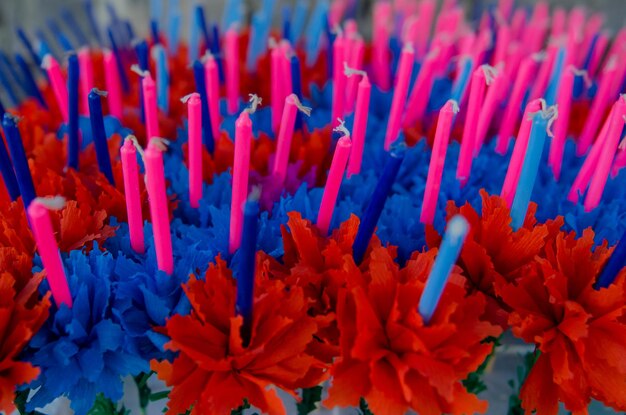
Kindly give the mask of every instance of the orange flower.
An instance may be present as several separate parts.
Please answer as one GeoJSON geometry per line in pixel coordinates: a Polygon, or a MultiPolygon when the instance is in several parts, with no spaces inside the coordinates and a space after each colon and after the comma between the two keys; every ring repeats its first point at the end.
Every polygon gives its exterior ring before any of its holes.
{"type": "MultiPolygon", "coordinates": [[[[530,203],[524,224],[517,232],[510,227],[511,220],[510,211],[503,199],[498,196],[490,196],[482,189],[481,194],[483,201],[482,214],[477,213],[469,203],[457,209],[453,202],[448,203],[447,213],[448,219],[459,213],[465,217],[470,224],[470,230],[459,258],[458,263],[467,279],[467,284],[470,291],[481,291],[488,296],[488,310],[487,315],[491,321],[506,327],[508,309],[494,293],[494,283],[515,280],[519,275],[519,271],[526,265],[534,261],[536,256],[540,254],[548,239],[553,238],[563,224],[563,219],[559,217],[544,224],[538,224],[534,216],[537,208],[536,204],[530,203]]],[[[427,240],[430,247],[438,246],[442,238],[431,229],[427,229],[427,240]]]]}
{"type": "Polygon", "coordinates": [[[509,321],[515,335],[530,343],[535,343],[541,353],[521,390],[522,406],[529,412],[535,410],[539,413],[549,415],[558,413],[558,401],[564,402],[567,409],[576,414],[585,414],[591,398],[601,401],[621,412],[626,410],[626,314],[626,269],[622,271],[615,283],[606,289],[594,290],[593,285],[610,252],[605,246],[594,247],[594,233],[589,229],[577,240],[574,233],[560,233],[546,248],[546,258],[539,259],[531,265],[515,283],[497,285],[496,291],[511,309],[509,321]]]}
{"type": "Polygon", "coordinates": [[[13,279],[9,273],[3,271],[0,275],[0,411],[8,414],[15,410],[14,401],[16,387],[34,380],[39,374],[39,370],[27,362],[18,361],[18,357],[24,347],[45,321],[48,316],[48,310],[50,305],[48,293],[40,302],[35,303],[32,307],[28,307],[29,300],[33,297],[41,280],[41,276],[33,278],[22,290],[16,293],[13,279]]]}
{"type": "Polygon", "coordinates": [[[499,327],[479,319],[485,311],[486,301],[481,292],[467,295],[462,278],[457,270],[452,274],[437,309],[429,325],[425,325],[417,310],[419,300],[436,254],[436,249],[422,254],[415,253],[403,269],[399,269],[385,248],[372,248],[368,266],[357,268],[350,256],[345,258],[344,269],[351,275],[349,288],[340,292],[337,308],[337,318],[341,335],[341,356],[330,370],[333,380],[326,406],[356,406],[362,396],[376,415],[398,415],[411,409],[422,415],[460,414],[486,412],[487,404],[465,390],[461,382],[470,373],[476,370],[492,350],[493,344],[481,342],[489,336],[498,336],[501,331],[499,327]]]}
{"type": "Polygon", "coordinates": [[[274,414],[287,414],[273,386],[281,388],[295,395],[295,389],[316,386],[322,379],[324,365],[306,351],[317,329],[316,321],[306,314],[306,302],[302,290],[292,286],[288,291],[282,283],[267,279],[267,261],[257,261],[257,271],[254,308],[249,345],[243,346],[241,331],[243,319],[235,314],[236,284],[224,261],[218,257],[215,264],[210,266],[203,281],[191,276],[185,290],[192,305],[192,311],[188,316],[174,315],[162,330],[172,339],[165,347],[179,353],[172,363],[152,361],[152,367],[168,385],[173,387],[170,396],[168,414],[181,414],[191,407],[194,414],[225,414],[241,405],[244,399],[265,413],[274,414]]]}

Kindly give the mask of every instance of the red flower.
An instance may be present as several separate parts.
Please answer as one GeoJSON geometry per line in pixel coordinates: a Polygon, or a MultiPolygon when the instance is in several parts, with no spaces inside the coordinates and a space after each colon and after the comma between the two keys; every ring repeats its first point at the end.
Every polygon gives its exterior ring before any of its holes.
{"type": "Polygon", "coordinates": [[[462,278],[456,271],[451,276],[435,314],[429,324],[425,325],[417,310],[419,300],[436,254],[436,250],[414,255],[400,271],[386,248],[372,248],[368,265],[357,268],[349,255],[345,257],[344,268],[349,275],[350,287],[341,291],[337,307],[337,318],[341,335],[341,356],[330,370],[333,379],[326,405],[356,406],[362,396],[367,402],[372,412],[378,415],[394,415],[404,413],[411,409],[422,415],[460,414],[486,412],[487,404],[465,390],[461,382],[470,373],[476,370],[492,350],[492,344],[481,342],[489,336],[498,336],[501,331],[499,327],[480,320],[485,311],[486,301],[481,292],[467,295],[462,278]]]}
{"type": "Polygon", "coordinates": [[[192,413],[203,414],[225,414],[241,405],[244,399],[265,413],[274,414],[286,414],[285,409],[273,386],[279,387],[293,394],[295,389],[316,386],[323,378],[323,364],[306,351],[317,329],[316,321],[306,314],[306,302],[302,290],[292,286],[288,291],[282,283],[267,279],[267,261],[258,261],[253,318],[249,345],[243,347],[241,338],[242,317],[235,314],[236,284],[224,261],[218,257],[215,264],[208,269],[204,280],[199,280],[192,276],[185,289],[193,309],[188,316],[174,315],[162,330],[172,339],[165,347],[179,353],[172,363],[152,361],[152,367],[167,384],[173,387],[170,397],[168,414],[181,414],[192,406],[192,413]]]}
{"type": "Polygon", "coordinates": [[[45,321],[48,317],[49,301],[49,294],[31,307],[27,305],[37,290],[41,277],[32,278],[28,284],[20,291],[16,292],[13,279],[9,273],[4,272],[0,274],[0,411],[11,414],[15,409],[14,403],[16,387],[34,380],[39,374],[39,370],[29,363],[18,360],[19,355],[24,347],[45,321]]]}
{"type": "MultiPolygon", "coordinates": [[[[458,263],[467,279],[467,284],[470,291],[481,291],[488,296],[488,310],[487,315],[491,321],[506,327],[508,311],[506,305],[495,295],[494,286],[495,282],[511,281],[519,276],[519,271],[526,265],[534,261],[537,255],[541,254],[547,240],[554,237],[564,222],[561,217],[539,225],[534,217],[537,207],[533,202],[529,206],[524,224],[519,230],[515,231],[510,227],[511,220],[510,211],[504,200],[497,196],[490,196],[482,189],[481,194],[483,201],[482,214],[477,213],[469,203],[458,209],[453,202],[448,203],[447,213],[448,219],[460,212],[470,223],[470,230],[462,250],[458,263]]],[[[440,245],[441,237],[431,229],[427,229],[428,245],[432,247],[440,245]]]]}
{"type": "Polygon", "coordinates": [[[576,414],[585,414],[591,398],[601,401],[621,412],[626,409],[626,269],[622,271],[615,283],[606,289],[595,290],[592,285],[611,252],[604,246],[594,248],[593,231],[588,230],[576,241],[574,233],[567,234],[561,233],[546,247],[546,257],[532,263],[515,283],[498,285],[495,290],[512,310],[509,316],[509,321],[515,335],[530,343],[535,343],[541,353],[521,390],[522,405],[527,411],[550,415],[558,413],[558,401],[564,402],[567,409],[576,414]]]}

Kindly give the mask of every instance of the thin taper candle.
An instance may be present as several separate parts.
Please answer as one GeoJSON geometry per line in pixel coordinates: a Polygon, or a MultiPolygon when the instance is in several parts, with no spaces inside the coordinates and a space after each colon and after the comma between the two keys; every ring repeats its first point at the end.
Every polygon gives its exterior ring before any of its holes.
{"type": "Polygon", "coordinates": [[[435,52],[430,53],[425,57],[415,82],[410,93],[406,108],[403,124],[405,128],[413,126],[414,123],[421,121],[426,111],[427,105],[429,100],[433,82],[434,73],[437,62],[437,57],[438,53],[435,49],[435,52]]]}
{"type": "Polygon", "coordinates": [[[110,114],[120,120],[121,120],[123,115],[122,94],[120,83],[119,74],[116,68],[115,56],[110,50],[105,50],[103,57],[105,77],[105,81],[108,94],[108,105],[110,114]]]}
{"type": "Polygon", "coordinates": [[[455,215],[449,221],[436,257],[419,302],[418,310],[423,319],[425,324],[429,323],[436,311],[436,309],[444,290],[450,274],[461,252],[466,237],[470,228],[469,224],[463,216],[459,215],[455,215]]]}
{"type": "Polygon", "coordinates": [[[219,108],[220,90],[218,65],[213,56],[208,56],[205,62],[205,73],[206,91],[208,103],[210,126],[211,126],[213,141],[217,141],[219,137],[220,113],[219,108]]]}
{"type": "Polygon", "coordinates": [[[80,76],[80,97],[81,113],[89,116],[89,99],[88,97],[92,89],[96,87],[94,78],[93,65],[91,53],[88,47],[83,47],[78,52],[78,56],[80,76]]]}
{"type": "Polygon", "coordinates": [[[154,46],[153,45],[152,54],[156,62],[157,96],[158,107],[163,113],[167,114],[169,110],[169,70],[167,56],[165,48],[162,45],[158,44],[154,46]]]}
{"type": "Polygon", "coordinates": [[[126,138],[124,144],[121,148],[120,153],[123,175],[124,187],[131,248],[138,253],[143,254],[145,250],[142,211],[139,186],[139,173],[137,161],[137,149],[130,138],[126,138]]]}
{"type": "Polygon", "coordinates": [[[281,52],[280,48],[276,45],[272,48],[270,58],[271,66],[270,70],[271,82],[270,88],[271,94],[271,120],[272,131],[276,134],[282,116],[283,102],[280,97],[281,93],[280,83],[281,81],[282,65],[280,64],[281,52]]]}
{"type": "Polygon", "coordinates": [[[626,231],[620,239],[607,262],[604,266],[597,279],[594,288],[598,289],[607,288],[613,283],[620,272],[623,268],[626,261],[626,231]]]}
{"type": "Polygon", "coordinates": [[[2,122],[5,135],[20,193],[25,207],[27,208],[36,196],[33,180],[30,172],[28,162],[20,133],[15,120],[12,115],[5,113],[2,122]]]}
{"type": "Polygon", "coordinates": [[[6,148],[3,140],[0,140],[0,173],[2,174],[3,180],[11,201],[15,201],[20,195],[17,179],[14,172],[13,165],[10,158],[6,148]]]}
{"type": "Polygon", "coordinates": [[[201,116],[202,120],[201,127],[201,132],[203,133],[204,141],[207,150],[211,155],[214,151],[214,140],[210,117],[208,96],[206,82],[206,73],[205,68],[199,60],[193,62],[193,71],[197,94],[198,92],[200,99],[201,116]]]}
{"type": "Polygon", "coordinates": [[[152,78],[148,72],[142,79],[143,103],[145,114],[147,140],[149,143],[151,139],[155,137],[160,137],[158,118],[158,111],[156,97],[156,86],[152,78]]]}
{"type": "Polygon", "coordinates": [[[351,149],[351,142],[349,136],[345,135],[339,139],[337,143],[321,201],[316,224],[322,235],[327,235],[330,227],[335,206],[351,149]]]}
{"type": "Polygon", "coordinates": [[[573,93],[575,77],[575,67],[569,66],[563,75],[559,85],[559,89],[556,101],[559,112],[559,115],[554,124],[554,137],[551,142],[550,146],[550,150],[548,163],[551,167],[555,178],[558,180],[560,176],[564,150],[567,137],[573,93]]]}
{"type": "Polygon", "coordinates": [[[42,59],[42,66],[46,71],[51,85],[60,111],[62,115],[63,121],[67,123],[69,119],[68,106],[68,92],[67,87],[58,63],[55,58],[48,54],[42,59]]]}
{"type": "Polygon", "coordinates": [[[281,184],[284,183],[286,176],[289,157],[295,124],[296,117],[298,109],[297,107],[298,99],[295,94],[290,94],[285,101],[282,119],[276,147],[276,153],[274,161],[273,174],[276,181],[281,184]]]}
{"type": "Polygon", "coordinates": [[[108,148],[107,139],[102,111],[101,100],[101,96],[107,96],[95,88],[91,90],[88,96],[88,100],[92,134],[93,139],[96,152],[96,156],[99,169],[111,184],[115,185],[113,174],[108,148]]]}
{"type": "Polygon", "coordinates": [[[231,28],[226,33],[224,37],[224,47],[226,71],[226,84],[227,106],[227,110],[229,114],[233,114],[237,112],[239,105],[239,36],[236,29],[231,28]]]}
{"type": "Polygon", "coordinates": [[[256,254],[258,217],[259,213],[259,203],[255,200],[248,200],[243,208],[243,231],[240,251],[240,256],[241,260],[237,275],[237,286],[236,309],[238,313],[243,317],[244,323],[242,329],[242,336],[246,344],[249,340],[250,332],[252,321],[255,277],[256,254]]]}
{"type": "Polygon", "coordinates": [[[241,243],[241,235],[243,216],[243,207],[248,191],[248,185],[252,132],[252,125],[249,113],[246,109],[238,118],[235,125],[235,144],[234,163],[232,173],[232,189],[230,223],[229,246],[229,252],[234,253],[239,247],[241,243]]]}
{"type": "Polygon", "coordinates": [[[195,208],[199,208],[199,202],[202,197],[202,130],[201,101],[200,94],[196,93],[192,93],[187,100],[188,118],[188,148],[189,170],[189,198],[191,207],[195,208]]]}
{"type": "Polygon", "coordinates": [[[341,34],[338,35],[333,44],[333,86],[332,101],[331,124],[332,128],[338,126],[338,118],[343,118],[344,115],[346,78],[344,73],[345,47],[345,42],[344,38],[341,34]]]}
{"type": "Polygon", "coordinates": [[[362,160],[369,113],[369,108],[371,92],[371,85],[366,74],[364,74],[359,84],[357,96],[357,100],[353,127],[352,136],[352,147],[347,169],[347,176],[349,177],[354,174],[359,174],[361,169],[362,160]]]}
{"type": "Polygon", "coordinates": [[[79,65],[77,56],[73,54],[68,57],[68,117],[68,167],[77,170],[79,165],[80,138],[79,135],[79,119],[78,106],[79,96],[78,92],[79,86],[79,65]]]}
{"type": "Polygon", "coordinates": [[[415,60],[415,54],[412,46],[409,42],[402,50],[397,77],[397,81],[391,106],[387,128],[385,136],[384,148],[388,151],[391,145],[398,137],[400,130],[402,116],[405,108],[411,74],[413,69],[413,64],[415,60]]]}
{"type": "MultiPolygon", "coordinates": [[[[358,97],[359,77],[348,77],[345,104],[345,113],[352,113],[355,109],[355,101],[358,97]]],[[[350,67],[358,70],[362,69],[363,64],[365,47],[363,39],[359,37],[352,40],[352,52],[349,64],[350,67]]]]}

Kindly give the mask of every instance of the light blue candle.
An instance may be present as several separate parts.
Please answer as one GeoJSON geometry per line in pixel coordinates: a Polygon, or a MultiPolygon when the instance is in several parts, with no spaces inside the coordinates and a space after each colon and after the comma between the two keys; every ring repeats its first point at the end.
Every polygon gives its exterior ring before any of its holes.
{"type": "Polygon", "coordinates": [[[538,172],[545,141],[546,137],[547,117],[544,112],[534,114],[529,140],[528,147],[525,156],[518,184],[513,203],[511,209],[512,227],[515,231],[522,227],[526,214],[534,185],[538,172]]]}
{"type": "Polygon", "coordinates": [[[292,44],[296,45],[300,39],[302,35],[308,13],[308,0],[298,0],[295,5],[292,17],[291,26],[290,39],[292,44]]]}
{"type": "Polygon", "coordinates": [[[227,0],[225,5],[223,18],[222,23],[222,31],[224,32],[228,30],[233,24],[238,24],[242,22],[242,17],[243,6],[240,0],[227,0]]]}
{"type": "Polygon", "coordinates": [[[306,41],[306,48],[307,56],[306,63],[309,68],[316,62],[319,53],[321,36],[324,29],[325,21],[325,17],[327,14],[329,6],[327,0],[320,0],[316,5],[310,20],[306,33],[307,34],[306,41]]]}
{"type": "Polygon", "coordinates": [[[169,10],[168,14],[169,16],[168,33],[169,51],[171,55],[176,55],[178,51],[179,45],[179,37],[181,17],[179,0],[169,0],[169,10]]]}
{"type": "Polygon", "coordinates": [[[246,66],[249,72],[256,72],[257,67],[258,57],[266,51],[270,27],[270,20],[264,11],[259,11],[252,16],[251,27],[252,32],[251,34],[247,53],[246,66]]]}
{"type": "Polygon", "coordinates": [[[196,7],[190,7],[190,30],[189,41],[188,58],[189,64],[193,63],[198,57],[199,50],[200,36],[200,23],[198,20],[198,16],[196,11],[196,7]]]}
{"type": "Polygon", "coordinates": [[[547,89],[545,93],[545,100],[548,105],[553,105],[555,102],[560,80],[562,76],[565,59],[566,55],[566,51],[564,47],[559,49],[559,50],[550,79],[547,89]]]}
{"type": "Polygon", "coordinates": [[[455,81],[452,88],[451,95],[451,99],[459,103],[461,103],[463,97],[465,93],[472,70],[473,66],[473,60],[470,58],[465,58],[461,68],[461,72],[455,81]]]}
{"type": "Polygon", "coordinates": [[[163,113],[167,114],[169,109],[169,75],[168,62],[165,49],[162,45],[155,45],[153,48],[153,55],[156,61],[156,76],[157,98],[157,103],[159,108],[163,113]]]}
{"type": "Polygon", "coordinates": [[[433,267],[427,281],[418,306],[418,311],[427,325],[434,314],[450,274],[459,256],[466,237],[469,231],[469,224],[465,218],[460,215],[456,215],[449,221],[433,267]]]}

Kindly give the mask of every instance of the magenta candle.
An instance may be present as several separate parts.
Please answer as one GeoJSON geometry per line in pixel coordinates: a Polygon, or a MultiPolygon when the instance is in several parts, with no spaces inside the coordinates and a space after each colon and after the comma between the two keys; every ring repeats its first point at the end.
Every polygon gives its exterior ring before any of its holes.
{"type": "Polygon", "coordinates": [[[290,57],[293,53],[289,41],[283,40],[280,44],[281,49],[280,58],[279,62],[280,62],[281,67],[280,71],[281,75],[280,80],[278,84],[281,90],[280,95],[280,102],[284,103],[285,99],[292,93],[292,81],[291,66],[290,57]]]}
{"type": "Polygon", "coordinates": [[[567,135],[569,123],[571,106],[575,77],[575,69],[572,65],[566,68],[559,84],[557,99],[558,116],[554,123],[554,136],[551,142],[548,163],[551,167],[555,178],[558,180],[560,176],[563,156],[567,135]]]}
{"type": "Polygon", "coordinates": [[[392,17],[392,7],[390,2],[382,1],[374,4],[373,19],[372,59],[372,73],[374,82],[384,91],[391,89],[390,64],[390,54],[389,45],[390,35],[388,25],[392,17]]]}
{"type": "Polygon", "coordinates": [[[189,199],[191,207],[195,208],[199,208],[199,202],[202,197],[202,132],[201,101],[199,93],[193,93],[189,95],[187,102],[188,116],[188,148],[189,170],[189,199]]]}
{"type": "Polygon", "coordinates": [[[486,77],[485,71],[489,70],[484,65],[474,70],[472,75],[465,127],[463,133],[457,169],[456,176],[463,186],[466,184],[469,178],[474,154],[476,134],[476,130],[480,111],[484,96],[486,87],[486,77]]]}
{"type": "Polygon", "coordinates": [[[219,73],[217,64],[213,56],[209,55],[205,63],[205,76],[210,119],[212,132],[214,141],[217,143],[219,136],[220,115],[219,104],[220,96],[219,73]]]}
{"type": "Polygon", "coordinates": [[[238,249],[241,243],[243,216],[243,206],[247,198],[250,156],[252,135],[252,124],[247,110],[241,113],[235,124],[235,140],[234,163],[232,174],[232,191],[230,220],[229,251],[232,254],[238,249]]]}
{"type": "Polygon", "coordinates": [[[239,76],[239,36],[237,30],[231,27],[224,35],[224,48],[226,72],[226,84],[227,110],[229,114],[234,114],[238,111],[239,107],[238,101],[239,97],[239,85],[240,81],[239,76]]]}
{"type": "Polygon", "coordinates": [[[156,84],[148,72],[142,77],[143,99],[147,138],[148,143],[153,137],[160,137],[160,133],[158,119],[158,112],[156,96],[156,84]]]}
{"type": "Polygon", "coordinates": [[[437,52],[427,54],[425,58],[416,80],[414,84],[407,103],[403,125],[406,129],[422,119],[425,113],[429,99],[434,77],[434,71],[437,64],[437,52]]]}
{"type": "Polygon", "coordinates": [[[594,77],[599,66],[601,61],[604,56],[609,43],[609,39],[607,35],[601,32],[598,36],[588,67],[588,73],[590,77],[594,77]]]}
{"type": "Polygon", "coordinates": [[[500,70],[495,77],[487,92],[479,115],[475,143],[475,155],[479,152],[487,136],[493,118],[507,83],[506,75],[500,70]]]}
{"type": "Polygon", "coordinates": [[[344,74],[345,46],[345,41],[343,35],[339,34],[336,38],[333,44],[333,82],[331,127],[335,127],[339,124],[338,119],[344,116],[346,78],[344,74]]]}
{"type": "MultiPolygon", "coordinates": [[[[360,37],[352,40],[352,52],[349,66],[354,69],[361,70],[363,66],[364,52],[364,42],[360,37]]],[[[347,80],[347,89],[345,105],[345,113],[352,113],[355,109],[355,103],[359,81],[358,77],[349,77],[347,80]]]]}
{"type": "Polygon", "coordinates": [[[89,115],[89,108],[88,95],[95,86],[93,67],[93,64],[89,48],[85,47],[80,49],[77,55],[79,64],[80,82],[80,97],[81,113],[85,115],[89,115]]]}
{"type": "Polygon", "coordinates": [[[296,120],[298,97],[294,94],[292,94],[287,97],[285,101],[282,119],[280,126],[280,130],[277,141],[276,153],[274,161],[273,174],[276,181],[281,184],[284,182],[286,176],[292,139],[296,120]]]}
{"type": "Polygon", "coordinates": [[[492,64],[496,65],[502,62],[505,62],[507,57],[509,47],[511,43],[511,35],[509,26],[507,24],[503,24],[498,28],[496,44],[492,64]]]}
{"type": "Polygon", "coordinates": [[[428,173],[420,219],[421,222],[429,225],[433,223],[440,187],[448,144],[449,142],[453,119],[455,115],[459,110],[457,103],[453,100],[449,100],[440,111],[435,135],[434,142],[428,173]]]}
{"type": "Polygon", "coordinates": [[[126,138],[124,144],[121,148],[120,152],[123,174],[125,198],[126,202],[130,242],[132,249],[136,252],[141,254],[145,252],[142,211],[139,186],[139,173],[137,161],[137,151],[135,146],[130,138],[126,138]]]}
{"type": "Polygon", "coordinates": [[[115,56],[110,50],[105,50],[103,58],[104,64],[105,80],[108,96],[107,94],[107,99],[109,106],[109,113],[121,121],[123,114],[122,95],[118,70],[115,56]]]}
{"type": "Polygon", "coordinates": [[[509,209],[513,202],[525,156],[528,145],[529,138],[532,125],[532,119],[531,114],[541,111],[545,102],[541,99],[536,99],[527,104],[522,120],[504,182],[501,192],[501,196],[506,202],[509,209]]]}
{"type": "Polygon", "coordinates": [[[276,134],[282,116],[283,100],[281,100],[282,88],[280,87],[282,70],[281,57],[281,49],[276,46],[271,51],[271,107],[272,131],[276,134]]]}
{"type": "Polygon", "coordinates": [[[42,66],[46,71],[64,122],[68,123],[69,119],[68,92],[66,82],[61,72],[60,66],[53,56],[47,54],[43,59],[42,66]]]}
{"type": "Polygon", "coordinates": [[[171,235],[164,172],[162,150],[157,143],[158,139],[151,139],[145,152],[144,159],[146,171],[147,179],[146,183],[148,192],[150,206],[150,210],[157,261],[158,269],[170,275],[173,273],[173,259],[171,235]]]}
{"type": "Polygon", "coordinates": [[[384,148],[388,152],[392,143],[397,140],[400,130],[401,122],[405,107],[407,98],[409,85],[415,57],[412,46],[409,42],[403,49],[400,59],[396,85],[390,112],[385,138],[384,148]]]}
{"type": "Polygon", "coordinates": [[[348,178],[353,174],[360,174],[365,139],[365,135],[367,128],[371,90],[371,85],[365,73],[359,83],[352,136],[352,142],[351,153],[347,170],[348,178]]]}
{"type": "Polygon", "coordinates": [[[53,298],[59,308],[63,303],[70,309],[73,304],[65,272],[62,263],[57,243],[55,239],[53,230],[47,207],[37,199],[31,202],[27,209],[29,220],[38,251],[42,261],[53,298]]]}
{"type": "Polygon", "coordinates": [[[351,142],[349,136],[345,135],[338,140],[335,150],[321,202],[316,223],[318,228],[323,235],[327,235],[330,225],[336,201],[338,195],[348,159],[351,149],[351,142]]]}

